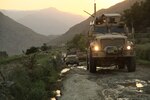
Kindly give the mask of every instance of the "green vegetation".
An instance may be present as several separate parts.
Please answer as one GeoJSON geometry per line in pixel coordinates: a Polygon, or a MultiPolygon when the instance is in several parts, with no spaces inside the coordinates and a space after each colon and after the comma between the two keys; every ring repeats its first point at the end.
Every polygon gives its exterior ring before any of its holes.
{"type": "MultiPolygon", "coordinates": [[[[41,50],[44,51],[48,50],[48,47],[46,43],[43,43],[43,46],[41,46],[41,50]]],[[[49,50],[51,48],[50,46],[49,50]]]]}
{"type": "Polygon", "coordinates": [[[86,47],[87,40],[85,36],[86,35],[80,34],[76,34],[78,35],[75,35],[73,39],[71,41],[67,42],[67,45],[68,49],[73,49],[73,48],[77,49],[81,51],[85,51],[86,47]]]}
{"type": "Polygon", "coordinates": [[[147,64],[150,64],[150,33],[137,33],[135,34],[136,42],[136,52],[137,58],[139,63],[145,64],[149,65],[147,64]]]}
{"type": "Polygon", "coordinates": [[[8,64],[9,63],[21,60],[22,58],[23,60],[25,56],[22,56],[18,55],[20,56],[16,55],[18,56],[13,56],[5,58],[1,58],[0,61],[0,65],[8,64]]]}
{"type": "Polygon", "coordinates": [[[26,50],[25,54],[27,55],[39,52],[40,51],[46,51],[51,49],[51,46],[47,46],[46,43],[42,43],[44,44],[40,47],[35,47],[33,46],[26,50]]]}
{"type": "Polygon", "coordinates": [[[145,65],[150,65],[150,61],[142,60],[139,59],[137,60],[138,64],[145,65]]]}
{"type": "Polygon", "coordinates": [[[138,44],[143,44],[150,43],[150,33],[136,33],[135,35],[137,45],[138,44]]]}
{"type": "Polygon", "coordinates": [[[133,24],[136,31],[137,32],[146,32],[148,27],[150,27],[150,12],[149,14],[150,8],[150,0],[145,0],[145,2],[136,2],[131,8],[124,11],[125,22],[126,21],[129,27],[130,26],[133,24]]]}
{"type": "Polygon", "coordinates": [[[60,66],[62,65],[60,56],[58,52],[49,51],[49,53],[45,52],[40,52],[28,55],[16,56],[5,58],[7,59],[0,60],[0,100],[49,100],[51,96],[55,95],[51,92],[55,89],[54,85],[56,82],[59,76],[59,73],[61,68],[60,66]]]}
{"type": "Polygon", "coordinates": [[[136,55],[137,53],[137,58],[142,60],[149,61],[150,63],[150,43],[146,43],[146,44],[137,45],[136,52],[137,50],[136,55]]]}
{"type": "Polygon", "coordinates": [[[25,54],[27,55],[35,53],[39,51],[38,47],[32,47],[28,49],[27,49],[25,54]]]}
{"type": "Polygon", "coordinates": [[[0,59],[8,57],[8,55],[6,51],[0,51],[0,59]]]}
{"type": "Polygon", "coordinates": [[[136,48],[136,53],[138,61],[138,63],[146,64],[150,64],[150,34],[148,28],[149,30],[150,24],[150,12],[149,14],[150,8],[150,0],[145,0],[145,3],[144,1],[142,2],[136,2],[131,8],[124,11],[124,17],[126,22],[129,27],[131,27],[133,25],[135,29],[136,48]]]}

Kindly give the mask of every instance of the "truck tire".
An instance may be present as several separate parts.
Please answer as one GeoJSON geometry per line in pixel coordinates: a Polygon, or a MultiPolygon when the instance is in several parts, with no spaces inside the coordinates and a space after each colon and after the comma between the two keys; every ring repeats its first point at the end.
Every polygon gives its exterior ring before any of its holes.
{"type": "Polygon", "coordinates": [[[125,69],[125,64],[123,63],[119,64],[118,63],[118,68],[121,69],[125,69]]]}
{"type": "Polygon", "coordinates": [[[87,66],[87,70],[89,70],[89,61],[88,54],[86,60],[87,66]]]}
{"type": "Polygon", "coordinates": [[[129,58],[127,60],[126,66],[127,65],[128,72],[135,72],[136,68],[136,65],[135,58],[133,57],[129,58]]]}
{"type": "Polygon", "coordinates": [[[91,73],[95,73],[96,71],[96,63],[95,58],[94,60],[90,51],[89,60],[89,70],[91,73]]]}

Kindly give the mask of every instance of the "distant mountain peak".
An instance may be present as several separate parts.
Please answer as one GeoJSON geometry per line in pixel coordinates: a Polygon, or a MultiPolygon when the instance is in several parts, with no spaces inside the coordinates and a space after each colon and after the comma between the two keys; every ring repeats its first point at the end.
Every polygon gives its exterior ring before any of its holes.
{"type": "Polygon", "coordinates": [[[36,32],[44,35],[58,35],[63,34],[72,26],[78,23],[79,23],[84,20],[84,16],[83,18],[82,16],[69,13],[61,11],[53,7],[48,7],[50,8],[46,8],[34,11],[22,11],[24,12],[19,11],[17,12],[5,11],[5,15],[6,15],[14,19],[18,22],[32,29],[36,32]]]}
{"type": "MultiPolygon", "coordinates": [[[[39,10],[40,11],[59,11],[59,10],[53,7],[47,7],[49,8],[44,8],[39,10]]],[[[37,11],[38,11],[38,10],[37,10],[37,11]]]]}

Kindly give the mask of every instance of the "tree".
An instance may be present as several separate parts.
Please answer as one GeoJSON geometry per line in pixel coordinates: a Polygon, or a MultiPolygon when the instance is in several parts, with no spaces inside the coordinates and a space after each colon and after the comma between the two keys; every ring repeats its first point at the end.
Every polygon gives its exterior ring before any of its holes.
{"type": "Polygon", "coordinates": [[[44,51],[48,50],[48,47],[46,43],[43,43],[42,47],[41,45],[41,50],[44,51]]]}
{"type": "Polygon", "coordinates": [[[133,23],[136,32],[145,32],[147,27],[150,27],[150,15],[149,10],[150,12],[150,5],[149,7],[150,3],[150,0],[146,0],[145,2],[136,2],[131,8],[124,11],[124,17],[126,22],[129,27],[131,27],[133,23]]]}
{"type": "Polygon", "coordinates": [[[82,51],[84,51],[86,47],[86,40],[85,36],[81,34],[76,34],[78,35],[75,35],[73,39],[71,41],[67,42],[67,45],[68,49],[74,49],[72,48],[78,49],[82,51]]]}
{"type": "Polygon", "coordinates": [[[0,58],[4,58],[8,57],[8,55],[6,51],[0,51],[0,58]]]}
{"type": "Polygon", "coordinates": [[[38,47],[32,47],[26,50],[26,55],[32,54],[38,52],[39,51],[38,47]]]}

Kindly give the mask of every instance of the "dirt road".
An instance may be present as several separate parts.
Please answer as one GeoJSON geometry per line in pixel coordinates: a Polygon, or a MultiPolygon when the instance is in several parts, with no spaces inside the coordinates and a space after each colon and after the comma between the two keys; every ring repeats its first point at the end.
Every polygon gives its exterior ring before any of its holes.
{"type": "Polygon", "coordinates": [[[71,67],[71,68],[67,73],[64,81],[63,82],[63,86],[61,90],[61,92],[62,96],[57,100],[150,100],[150,67],[147,66],[147,67],[139,65],[138,64],[137,71],[132,73],[128,73],[126,70],[110,69],[98,69],[98,72],[94,74],[89,73],[86,69],[86,66],[71,67]]]}

